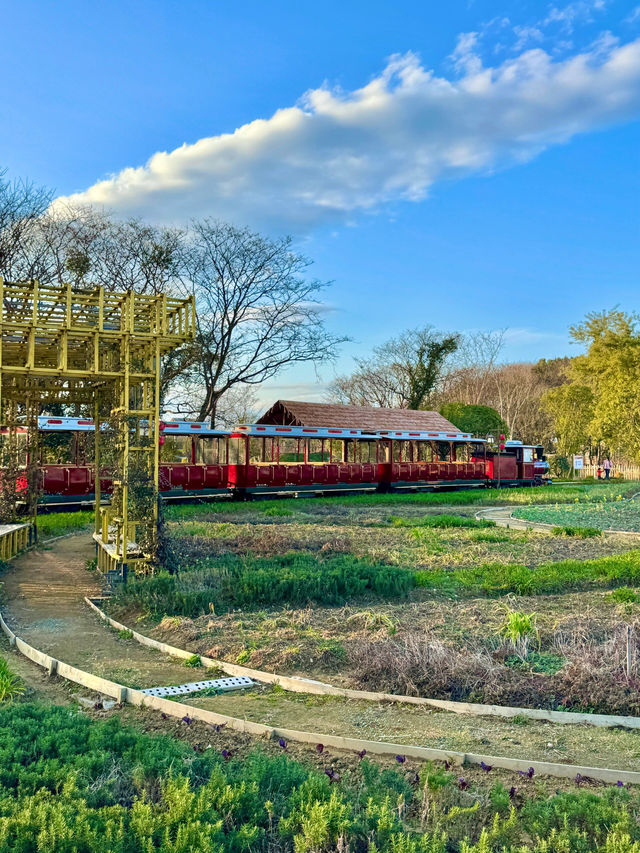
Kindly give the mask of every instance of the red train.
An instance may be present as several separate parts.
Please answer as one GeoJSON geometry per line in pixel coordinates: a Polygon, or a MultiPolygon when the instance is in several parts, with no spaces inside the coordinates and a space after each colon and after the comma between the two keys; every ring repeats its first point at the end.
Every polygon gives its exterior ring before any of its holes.
{"type": "MultiPolygon", "coordinates": [[[[210,429],[206,423],[174,421],[162,424],[160,490],[166,498],[224,495],[243,497],[255,494],[312,493],[352,490],[388,491],[415,488],[505,486],[537,486],[547,481],[548,469],[541,447],[510,441],[500,453],[490,450],[486,441],[467,433],[344,429],[265,425],[239,426],[230,431],[210,429]]],[[[40,417],[42,455],[41,466],[43,502],[75,505],[94,502],[95,494],[95,468],[91,463],[93,422],[88,419],[40,417]]],[[[112,490],[107,471],[100,483],[104,495],[112,490]]]]}

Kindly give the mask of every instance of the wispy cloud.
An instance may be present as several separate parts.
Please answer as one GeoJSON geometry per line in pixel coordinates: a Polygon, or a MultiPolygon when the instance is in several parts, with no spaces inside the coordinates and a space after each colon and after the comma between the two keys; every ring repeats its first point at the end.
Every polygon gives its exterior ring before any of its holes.
{"type": "Polygon", "coordinates": [[[597,13],[604,12],[607,5],[606,0],[576,0],[564,6],[560,6],[554,5],[550,6],[546,17],[541,21],[541,25],[558,24],[568,33],[573,33],[575,26],[579,23],[589,23],[593,21],[597,13]]]}
{"type": "Polygon", "coordinates": [[[626,24],[632,24],[640,21],[640,5],[638,5],[630,12],[628,16],[624,19],[626,24]]]}
{"type": "Polygon", "coordinates": [[[421,201],[435,182],[527,161],[547,147],[568,141],[572,136],[640,115],[640,39],[623,45],[601,42],[581,53],[557,61],[538,47],[486,68],[477,54],[473,32],[460,39],[452,57],[457,70],[451,78],[436,75],[411,54],[392,57],[382,72],[359,90],[343,91],[324,86],[306,93],[298,105],[281,109],[269,118],[256,120],[230,133],[211,136],[171,151],[155,153],[144,166],[129,168],[63,201],[89,203],[113,209],[118,215],[138,215],[162,222],[176,222],[207,215],[269,229],[301,233],[323,223],[350,221],[356,215],[400,200],[421,201]]]}

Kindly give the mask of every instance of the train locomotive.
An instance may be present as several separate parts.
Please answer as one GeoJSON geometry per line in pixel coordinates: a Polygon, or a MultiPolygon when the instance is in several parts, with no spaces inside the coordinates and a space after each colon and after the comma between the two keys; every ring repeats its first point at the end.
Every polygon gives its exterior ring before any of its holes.
{"type": "MultiPolygon", "coordinates": [[[[492,449],[487,441],[467,433],[408,430],[375,430],[259,424],[238,426],[230,430],[211,429],[206,422],[168,421],[161,423],[159,487],[165,499],[227,496],[246,499],[256,495],[317,494],[351,491],[399,491],[415,489],[539,486],[548,481],[548,467],[542,447],[509,440],[501,451],[492,449]]],[[[61,417],[39,417],[41,457],[39,466],[41,502],[69,507],[93,504],[96,496],[95,469],[92,458],[94,422],[89,419],[61,417]]],[[[106,497],[113,488],[108,470],[101,472],[99,492],[106,497]]]]}

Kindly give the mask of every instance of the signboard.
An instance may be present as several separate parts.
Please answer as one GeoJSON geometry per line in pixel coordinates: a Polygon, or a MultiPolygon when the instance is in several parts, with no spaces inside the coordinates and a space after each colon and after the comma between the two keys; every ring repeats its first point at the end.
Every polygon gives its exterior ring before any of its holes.
{"type": "Polygon", "coordinates": [[[576,454],[573,458],[573,466],[574,470],[582,470],[584,466],[584,456],[581,454],[576,454]]]}

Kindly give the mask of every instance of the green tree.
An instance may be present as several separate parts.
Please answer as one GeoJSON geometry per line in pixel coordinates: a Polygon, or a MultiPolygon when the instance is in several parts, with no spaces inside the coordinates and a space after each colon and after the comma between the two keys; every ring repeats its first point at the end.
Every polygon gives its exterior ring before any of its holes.
{"type": "Polygon", "coordinates": [[[496,410],[490,406],[459,403],[445,403],[440,409],[441,414],[463,432],[469,432],[477,435],[498,434],[508,434],[507,425],[496,410]]]}
{"type": "Polygon", "coordinates": [[[572,360],[568,369],[570,384],[548,390],[543,403],[554,418],[559,451],[569,454],[603,441],[610,451],[640,459],[640,333],[637,315],[615,309],[610,311],[594,312],[587,315],[583,323],[571,328],[572,340],[585,346],[585,352],[572,360]]]}
{"type": "Polygon", "coordinates": [[[590,388],[578,383],[558,386],[547,391],[542,398],[542,405],[553,418],[557,442],[557,452],[562,455],[567,456],[584,450],[593,443],[591,428],[594,410],[594,394],[590,388]]]}

